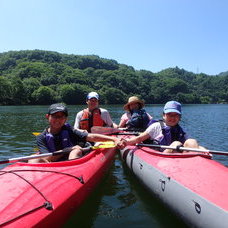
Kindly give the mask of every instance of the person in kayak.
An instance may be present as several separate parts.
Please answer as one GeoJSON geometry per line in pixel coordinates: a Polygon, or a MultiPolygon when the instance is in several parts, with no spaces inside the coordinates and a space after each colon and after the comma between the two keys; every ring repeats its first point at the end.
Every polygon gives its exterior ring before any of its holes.
{"type": "Polygon", "coordinates": [[[99,107],[99,95],[95,92],[91,92],[87,95],[86,100],[86,102],[88,106],[87,108],[77,113],[76,116],[74,126],[75,129],[80,129],[85,130],[89,132],[91,131],[91,127],[96,126],[112,127],[117,128],[117,126],[112,120],[108,111],[105,109],[99,107]]]}
{"type": "Polygon", "coordinates": [[[61,155],[52,156],[44,158],[34,159],[29,161],[30,163],[45,162],[53,162],[61,160],[80,158],[83,154],[82,151],[82,147],[85,146],[88,141],[90,142],[109,141],[114,141],[117,146],[119,140],[115,137],[108,136],[99,134],[92,134],[87,132],[83,132],[73,128],[67,123],[66,123],[68,115],[68,110],[66,106],[61,103],[57,103],[50,106],[46,115],[49,125],[41,134],[37,136],[37,142],[39,153],[46,153],[58,151],[62,150],[69,151],[69,153],[65,153],[61,155]]]}
{"type": "MultiPolygon", "coordinates": [[[[181,104],[176,101],[170,101],[165,104],[163,111],[163,121],[152,121],[151,125],[142,133],[138,136],[136,136],[125,141],[123,144],[128,145],[134,145],[149,139],[154,144],[170,146],[175,147],[182,146],[192,148],[205,149],[204,147],[200,146],[196,140],[189,138],[182,128],[178,125],[181,118],[182,111],[181,110],[181,104]]],[[[172,153],[174,149],[166,149],[162,152],[167,153],[172,153]]]]}
{"type": "Polygon", "coordinates": [[[140,100],[137,96],[133,96],[129,98],[127,103],[124,105],[124,109],[126,112],[126,113],[122,115],[120,122],[118,126],[120,128],[135,129],[140,130],[142,131],[146,129],[149,122],[152,118],[152,116],[143,109],[144,105],[144,101],[140,100]]]}

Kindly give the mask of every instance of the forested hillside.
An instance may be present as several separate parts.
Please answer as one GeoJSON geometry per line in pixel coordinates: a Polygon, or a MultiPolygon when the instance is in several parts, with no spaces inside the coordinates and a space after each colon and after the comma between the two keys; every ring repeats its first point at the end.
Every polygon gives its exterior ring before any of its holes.
{"type": "Polygon", "coordinates": [[[133,67],[121,64],[114,60],[107,59],[94,55],[73,55],[61,54],[56,52],[37,50],[27,51],[12,51],[0,54],[0,105],[7,105],[34,104],[50,104],[54,102],[64,102],[67,104],[84,104],[86,94],[91,91],[97,91],[101,96],[101,102],[107,104],[120,104],[125,103],[128,97],[132,95],[137,95],[144,99],[148,104],[164,103],[169,100],[177,100],[183,103],[228,103],[228,77],[227,72],[216,76],[211,76],[204,74],[196,74],[177,68],[169,68],[156,73],[144,70],[135,70],[133,67]]]}

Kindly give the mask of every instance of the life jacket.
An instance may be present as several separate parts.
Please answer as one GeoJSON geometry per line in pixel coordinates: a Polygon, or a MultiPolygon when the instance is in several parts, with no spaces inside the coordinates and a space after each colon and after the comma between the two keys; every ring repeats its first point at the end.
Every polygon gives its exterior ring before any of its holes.
{"type": "MultiPolygon", "coordinates": [[[[62,148],[64,148],[73,146],[73,145],[70,139],[69,133],[69,129],[70,125],[69,124],[65,124],[63,127],[63,128],[60,133],[60,137],[62,148]]],[[[55,136],[53,134],[46,132],[45,135],[47,146],[50,152],[55,152],[57,150],[56,147],[54,139],[55,136]]]]}
{"type": "Polygon", "coordinates": [[[163,120],[151,120],[148,125],[149,126],[154,123],[157,122],[159,122],[161,126],[162,130],[163,137],[158,141],[159,140],[153,140],[153,143],[156,143],[160,145],[168,145],[168,146],[174,141],[179,141],[183,144],[186,141],[187,137],[187,136],[183,129],[177,123],[177,125],[172,127],[168,126],[165,126],[163,120]]]}
{"type": "Polygon", "coordinates": [[[88,109],[84,109],[83,112],[82,117],[79,124],[80,129],[83,129],[88,131],[89,133],[92,126],[104,126],[105,124],[105,123],[101,117],[101,112],[99,108],[96,108],[91,112],[90,113],[88,109]]]}
{"type": "Polygon", "coordinates": [[[141,110],[135,110],[131,111],[131,117],[129,121],[128,121],[126,125],[128,129],[139,129],[144,130],[146,129],[149,122],[150,121],[148,115],[144,109],[139,109],[141,110]]]}

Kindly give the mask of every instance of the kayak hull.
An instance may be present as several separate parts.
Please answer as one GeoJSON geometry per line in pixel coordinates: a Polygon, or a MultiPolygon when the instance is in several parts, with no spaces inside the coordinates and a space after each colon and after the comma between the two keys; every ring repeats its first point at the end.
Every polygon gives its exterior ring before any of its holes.
{"type": "Polygon", "coordinates": [[[83,202],[90,194],[101,180],[107,170],[110,166],[115,156],[115,148],[110,148],[108,149],[101,149],[93,151],[81,158],[69,161],[50,163],[31,164],[25,163],[16,163],[0,170],[0,182],[1,186],[0,191],[0,227],[50,227],[48,226],[61,227],[69,217],[83,202]]]}
{"type": "Polygon", "coordinates": [[[165,155],[150,148],[143,147],[139,148],[130,146],[120,151],[122,159],[126,162],[127,165],[146,188],[154,195],[158,198],[189,226],[206,228],[223,227],[227,227],[228,221],[228,198],[227,194],[228,184],[227,180],[228,176],[227,168],[219,163],[210,159],[210,156],[204,154],[194,153],[183,154],[177,153],[169,155],[165,155]]]}

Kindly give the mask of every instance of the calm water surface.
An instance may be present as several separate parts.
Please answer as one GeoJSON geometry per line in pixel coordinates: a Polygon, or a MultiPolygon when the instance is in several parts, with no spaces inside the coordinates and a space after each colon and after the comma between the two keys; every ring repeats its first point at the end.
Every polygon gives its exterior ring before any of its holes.
{"type": "MultiPolygon", "coordinates": [[[[94,192],[82,206],[69,220],[64,227],[119,227],[153,227],[157,228],[170,227],[185,227],[185,225],[180,221],[143,188],[130,172],[117,155],[115,160],[109,172],[101,183],[94,192]]],[[[48,106],[0,106],[0,160],[24,155],[30,155],[35,150],[35,138],[31,132],[40,132],[46,127],[47,123],[44,116],[47,110],[48,106]]],[[[228,151],[228,123],[227,119],[228,115],[228,105],[215,105],[187,105],[183,106],[183,115],[181,124],[190,135],[199,140],[200,144],[212,150],[217,150],[228,151]]],[[[114,121],[118,123],[121,115],[123,114],[122,106],[103,106],[109,110],[114,121]]],[[[146,109],[156,119],[161,118],[162,109],[162,105],[147,105],[146,109]]],[[[73,125],[76,112],[85,107],[83,106],[69,106],[69,123],[73,125]]],[[[214,156],[214,159],[228,167],[228,156],[214,156]]],[[[5,165],[0,165],[1,169],[5,165]]]]}

